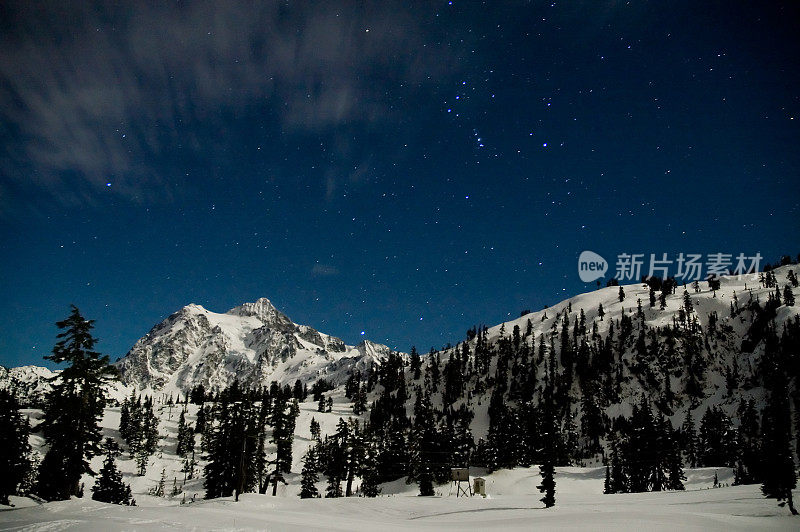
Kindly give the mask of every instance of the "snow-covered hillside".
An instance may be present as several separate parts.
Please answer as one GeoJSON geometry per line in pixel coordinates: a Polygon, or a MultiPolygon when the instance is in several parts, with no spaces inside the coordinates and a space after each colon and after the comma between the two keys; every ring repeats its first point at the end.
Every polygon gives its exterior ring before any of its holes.
{"type": "MultiPolygon", "coordinates": [[[[620,393],[608,395],[606,390],[597,392],[608,397],[606,414],[630,416],[632,406],[644,395],[679,426],[689,408],[699,418],[708,406],[719,406],[730,414],[742,398],[755,398],[757,406],[762,404],[763,396],[759,364],[765,347],[754,326],[760,318],[759,313],[779,289],[782,294],[788,284],[796,300],[800,290],[789,283],[789,271],[800,271],[797,265],[786,265],[772,270],[778,286],[767,287],[760,283],[761,274],[721,277],[719,288],[713,291],[707,282],[677,286],[673,293],[665,297],[663,310],[657,298],[654,306],[650,306],[650,287],[642,282],[622,286],[625,298],[620,301],[620,286],[609,286],[569,298],[549,307],[488,328],[486,332],[487,343],[495,348],[501,338],[510,339],[518,329],[521,343],[532,348],[528,363],[537,365],[536,373],[539,379],[544,375],[544,361],[535,354],[543,339],[547,352],[554,346],[558,371],[563,371],[560,345],[566,321],[576,367],[584,344],[590,366],[602,352],[604,340],[609,351],[614,351],[613,370],[620,374],[620,393]],[[689,370],[685,365],[688,339],[696,340],[695,347],[704,364],[698,397],[690,398],[686,391],[689,370]],[[640,333],[650,357],[642,363],[637,345],[640,333]],[[726,379],[733,371],[737,372],[737,390],[731,394],[726,379]],[[621,330],[625,328],[623,317],[631,324],[626,340],[620,344],[621,330]],[[666,392],[675,397],[669,407],[663,407],[666,392]],[[688,313],[684,305],[687,294],[692,306],[688,313]],[[667,340],[669,328],[680,333],[667,340]],[[613,327],[614,333],[609,341],[609,331],[613,327]]],[[[779,336],[785,324],[798,320],[800,306],[781,304],[776,307],[773,323],[779,336]]],[[[485,436],[485,423],[479,422],[491,391],[487,389],[474,403],[476,415],[473,431],[476,438],[485,436]]],[[[582,389],[576,378],[570,391],[574,404],[580,404],[582,389]]],[[[458,351],[457,347],[438,353],[443,363],[458,351]]],[[[474,352],[477,340],[471,339],[466,344],[474,352]]]]}
{"type": "MultiPolygon", "coordinates": [[[[182,462],[175,450],[180,405],[157,404],[160,437],[157,453],[150,457],[145,477],[136,476],[136,463],[125,452],[117,461],[126,482],[131,484],[137,504],[136,508],[99,503],[88,498],[94,479],[84,475],[86,497],[40,505],[31,499],[11,497],[16,509],[0,507],[0,530],[54,529],[83,531],[96,530],[226,529],[247,530],[429,530],[440,529],[483,530],[499,527],[509,530],[529,530],[540,527],[549,530],[583,530],[589,526],[598,530],[640,529],[653,530],[796,530],[796,520],[772,501],[763,498],[757,485],[731,487],[732,473],[728,468],[704,468],[687,470],[686,492],[603,495],[603,467],[565,467],[557,469],[558,504],[545,512],[540,502],[538,466],[486,473],[483,469],[473,468],[470,475],[485,477],[487,497],[457,498],[455,488],[446,484],[437,487],[434,498],[419,498],[417,484],[408,484],[402,479],[382,485],[382,495],[375,499],[298,499],[300,456],[313,441],[309,428],[312,417],[320,423],[323,433],[333,433],[339,418],[351,415],[351,403],[338,392],[333,392],[334,406],[331,413],[318,413],[314,401],[301,403],[294,445],[293,473],[287,476],[288,486],[279,486],[277,497],[247,493],[237,503],[231,498],[203,500],[203,478],[184,481],[182,462]],[[159,498],[148,494],[158,483],[163,473],[167,495],[159,498]],[[721,487],[714,488],[715,474],[721,487]],[[171,496],[174,482],[178,493],[171,496]]],[[[119,423],[119,407],[108,408],[101,424],[104,436],[112,437],[124,446],[117,430],[119,423]]],[[[189,404],[187,420],[194,424],[198,406],[189,404]]],[[[28,409],[24,411],[36,424],[41,411],[28,409]]],[[[33,446],[42,449],[41,436],[32,435],[33,446]]],[[[102,457],[96,457],[92,463],[94,470],[100,469],[102,457]]],[[[323,491],[325,480],[319,481],[318,488],[323,491]]],[[[198,470],[205,464],[201,457],[198,470]]]]}
{"type": "MultiPolygon", "coordinates": [[[[787,512],[761,496],[757,485],[730,487],[731,473],[728,469],[700,469],[687,471],[687,492],[603,495],[603,468],[558,468],[558,506],[546,512],[541,508],[537,486],[540,480],[537,467],[498,471],[487,475],[481,470],[473,470],[473,476],[485,475],[487,498],[458,499],[450,485],[438,486],[436,498],[418,498],[416,485],[400,480],[383,486],[383,496],[376,499],[327,499],[303,500],[297,498],[298,484],[297,475],[288,476],[289,486],[279,488],[278,497],[245,493],[237,504],[230,498],[202,501],[202,478],[183,482],[180,459],[174,454],[176,421],[180,407],[159,406],[161,440],[158,453],[151,458],[146,477],[135,476],[135,464],[124,455],[118,460],[126,481],[132,485],[138,506],[133,508],[99,503],[86,498],[38,505],[29,499],[11,498],[21,508],[0,513],[0,528],[9,530],[57,527],[61,530],[152,530],[168,528],[190,529],[285,530],[409,530],[459,529],[482,530],[501,526],[509,530],[529,530],[538,526],[551,530],[585,530],[590,515],[592,529],[628,529],[667,530],[684,529],[709,530],[793,530],[797,524],[787,512]],[[158,482],[163,469],[168,492],[175,481],[181,493],[163,498],[146,495],[158,482]],[[723,487],[712,489],[715,472],[723,487]]],[[[299,470],[298,458],[312,438],[308,430],[311,417],[321,422],[324,432],[332,432],[340,415],[348,415],[350,406],[337,394],[333,413],[318,414],[312,401],[302,404],[294,448],[295,470],[299,470]]],[[[118,438],[119,409],[109,408],[103,421],[104,434],[118,438]]],[[[189,420],[194,423],[195,405],[189,405],[189,420]]],[[[87,490],[92,481],[85,476],[87,490]]]]}

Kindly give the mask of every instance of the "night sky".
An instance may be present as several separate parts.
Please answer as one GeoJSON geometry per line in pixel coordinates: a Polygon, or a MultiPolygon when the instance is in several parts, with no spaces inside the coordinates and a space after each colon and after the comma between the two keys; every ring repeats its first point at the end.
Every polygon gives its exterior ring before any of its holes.
{"type": "Polygon", "coordinates": [[[800,251],[800,15],[796,2],[459,2],[129,2],[125,3],[35,2],[0,2],[0,364],[39,364],[55,343],[55,321],[66,317],[72,302],[97,323],[98,349],[116,359],[162,318],[193,301],[217,312],[265,296],[294,320],[355,343],[366,337],[404,351],[459,342],[472,324],[495,324],[592,288],[577,277],[577,256],[587,248],[613,262],[619,253],[760,253],[768,260],[800,251]]]}

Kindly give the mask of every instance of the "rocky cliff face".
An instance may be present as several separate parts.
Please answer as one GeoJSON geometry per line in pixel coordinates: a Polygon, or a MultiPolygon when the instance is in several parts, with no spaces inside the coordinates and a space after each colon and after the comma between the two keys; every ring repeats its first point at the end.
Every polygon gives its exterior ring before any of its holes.
{"type": "Polygon", "coordinates": [[[124,384],[156,390],[185,391],[199,384],[211,389],[224,387],[237,379],[246,386],[268,384],[273,380],[287,384],[299,380],[309,383],[323,376],[336,382],[345,379],[351,368],[365,369],[380,362],[390,351],[388,347],[367,341],[355,346],[347,346],[341,339],[321,333],[308,326],[295,324],[266,298],[235,307],[224,314],[215,313],[193,304],[182,308],[157,325],[133,346],[127,355],[116,364],[122,375],[124,384]]]}

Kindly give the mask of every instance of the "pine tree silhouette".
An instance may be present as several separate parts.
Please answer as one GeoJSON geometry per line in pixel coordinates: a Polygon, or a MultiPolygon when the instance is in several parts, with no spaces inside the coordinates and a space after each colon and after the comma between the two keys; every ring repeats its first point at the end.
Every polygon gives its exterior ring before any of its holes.
{"type": "Polygon", "coordinates": [[[92,499],[102,502],[123,505],[131,505],[132,501],[131,490],[130,486],[123,482],[122,475],[117,468],[115,463],[116,457],[120,454],[118,445],[110,438],[106,438],[103,445],[103,449],[105,456],[104,464],[92,489],[93,494],[92,499]]]}
{"type": "Polygon", "coordinates": [[[59,339],[51,355],[44,357],[52,362],[69,364],[52,379],[52,388],[47,396],[41,428],[48,446],[48,451],[40,466],[38,494],[48,500],[63,500],[73,496],[81,496],[80,478],[83,474],[96,475],[90,466],[90,460],[100,452],[101,431],[99,425],[106,402],[104,387],[118,374],[109,364],[108,356],[102,355],[94,350],[96,340],[92,335],[93,321],[85,319],[73,304],[69,318],[55,324],[64,331],[58,334],[59,339]]]}
{"type": "Polygon", "coordinates": [[[7,390],[0,390],[0,448],[2,452],[0,456],[0,504],[9,505],[9,495],[16,494],[19,486],[28,474],[32,466],[29,457],[31,450],[28,440],[30,430],[27,420],[19,412],[19,406],[14,396],[7,390]]]}

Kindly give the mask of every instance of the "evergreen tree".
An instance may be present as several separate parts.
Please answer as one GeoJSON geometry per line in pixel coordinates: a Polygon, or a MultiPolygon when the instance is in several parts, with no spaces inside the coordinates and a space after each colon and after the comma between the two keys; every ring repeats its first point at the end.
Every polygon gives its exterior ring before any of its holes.
{"type": "Polygon", "coordinates": [[[142,424],[142,444],[146,452],[150,455],[154,454],[157,448],[159,436],[158,430],[159,420],[155,413],[152,398],[148,397],[143,403],[142,424]]]}
{"type": "MultiPolygon", "coordinates": [[[[29,464],[25,475],[17,488],[17,493],[23,495],[30,494],[34,494],[38,485],[38,476],[42,457],[37,451],[31,451],[26,458],[29,464]]],[[[26,423],[29,427],[29,424],[26,419],[26,423]]]]}
{"type": "Polygon", "coordinates": [[[421,493],[426,495],[433,490],[432,484],[428,491],[426,484],[424,491],[422,484],[430,480],[431,484],[436,476],[432,468],[433,463],[442,461],[436,459],[437,443],[437,432],[433,407],[430,396],[427,390],[418,390],[414,407],[414,418],[411,437],[412,454],[411,469],[408,480],[417,480],[420,484],[421,493]]]}
{"type": "Polygon", "coordinates": [[[299,401],[304,401],[304,389],[303,384],[298,378],[294,384],[292,392],[292,397],[299,401]]]}
{"type": "Polygon", "coordinates": [[[121,405],[120,412],[120,419],[119,432],[123,439],[127,441],[129,437],[130,425],[131,416],[130,415],[131,401],[127,396],[123,401],[121,405]]]}
{"type": "Polygon", "coordinates": [[[0,456],[0,504],[9,505],[9,496],[18,493],[19,487],[28,475],[32,465],[29,458],[31,450],[28,440],[30,430],[28,422],[19,412],[19,406],[15,398],[9,391],[0,389],[0,447],[1,451],[0,456]]]}
{"type": "Polygon", "coordinates": [[[683,449],[687,462],[690,467],[696,467],[698,462],[697,443],[697,437],[694,424],[691,413],[691,408],[687,412],[685,420],[681,428],[681,441],[683,449]]]}
{"type": "Polygon", "coordinates": [[[314,447],[310,447],[304,456],[303,461],[303,466],[301,474],[301,485],[300,498],[319,498],[319,493],[316,486],[316,482],[318,481],[317,464],[317,459],[314,447]]]}
{"type": "Polygon", "coordinates": [[[651,487],[654,475],[659,474],[656,470],[659,464],[659,453],[655,420],[646,398],[642,397],[641,402],[633,407],[623,448],[624,457],[629,466],[627,467],[629,491],[633,493],[648,491],[651,487]],[[635,467],[629,462],[636,461],[635,467]]]}
{"type": "Polygon", "coordinates": [[[138,476],[144,476],[146,473],[150,455],[147,451],[146,447],[142,445],[137,447],[136,448],[134,457],[137,469],[138,476]]]}
{"type": "Polygon", "coordinates": [[[687,315],[692,313],[693,311],[693,304],[690,296],[688,291],[684,290],[683,298],[684,308],[687,315]]]}
{"type": "Polygon", "coordinates": [[[540,474],[542,478],[541,484],[537,488],[545,495],[540,500],[544,503],[546,508],[554,506],[555,502],[555,485],[553,460],[546,460],[540,467],[540,474]]]}
{"type": "Polygon", "coordinates": [[[38,494],[48,500],[62,500],[81,495],[80,479],[83,474],[95,475],[90,466],[90,459],[100,452],[101,433],[99,423],[106,403],[105,386],[116,374],[116,370],[109,365],[108,357],[95,351],[96,340],[92,335],[93,321],[85,319],[73,305],[68,319],[55,324],[64,331],[58,334],[58,340],[51,355],[44,357],[57,364],[66,363],[67,367],[52,379],[52,390],[47,394],[43,421],[41,426],[48,449],[40,467],[38,494]]]}
{"type": "Polygon", "coordinates": [[[355,415],[359,415],[363,413],[367,407],[367,397],[366,386],[358,385],[354,395],[353,400],[353,412],[355,415]]]}
{"type": "Polygon", "coordinates": [[[659,412],[655,414],[643,395],[641,402],[633,407],[633,411],[630,419],[619,418],[615,424],[616,428],[622,432],[621,442],[617,442],[616,435],[613,431],[609,439],[612,453],[610,458],[609,493],[637,492],[669,490],[682,490],[685,477],[683,471],[683,462],[677,433],[672,427],[671,423],[659,412]]]}
{"type": "Polygon", "coordinates": [[[328,474],[327,479],[326,493],[325,496],[327,498],[338,498],[343,496],[341,485],[341,478],[335,473],[332,472],[328,474]]]}
{"type": "Polygon", "coordinates": [[[319,442],[321,437],[321,430],[319,422],[318,423],[313,416],[310,425],[310,433],[313,438],[319,442]]]}
{"type": "Polygon", "coordinates": [[[345,397],[352,400],[355,396],[358,387],[360,383],[360,372],[355,371],[350,373],[345,384],[345,397]]]}
{"type": "Polygon", "coordinates": [[[254,406],[252,400],[244,398],[238,388],[238,382],[234,382],[230,387],[221,393],[210,437],[207,443],[208,452],[204,486],[206,490],[205,499],[235,495],[237,499],[240,493],[253,491],[257,485],[259,428],[258,411],[254,406]]]}
{"type": "Polygon", "coordinates": [[[186,457],[183,462],[181,471],[184,472],[184,484],[187,479],[190,480],[194,478],[195,468],[197,466],[197,462],[195,458],[195,451],[192,447],[191,455],[186,457]]]}
{"type": "Polygon", "coordinates": [[[202,404],[198,410],[194,431],[197,434],[203,434],[205,431],[207,410],[202,404]]]}
{"type": "Polygon", "coordinates": [[[410,369],[412,373],[414,380],[419,380],[421,375],[421,358],[415,347],[416,346],[412,346],[410,354],[410,369]]]}
{"type": "Polygon", "coordinates": [[[546,508],[554,506],[555,502],[555,489],[556,485],[554,477],[555,475],[554,467],[555,455],[556,423],[553,387],[553,374],[554,370],[552,366],[550,367],[551,375],[546,379],[543,401],[543,430],[542,437],[544,441],[544,445],[542,451],[542,463],[540,466],[541,484],[536,487],[544,496],[540,500],[544,503],[546,508]]]}
{"type": "Polygon", "coordinates": [[[564,416],[564,422],[562,427],[560,440],[563,448],[560,453],[556,452],[557,458],[557,463],[565,465],[571,465],[577,460],[579,453],[579,434],[576,426],[574,422],[575,415],[568,408],[564,416]]]}
{"type": "Polygon", "coordinates": [[[120,454],[118,445],[110,438],[105,438],[103,446],[103,450],[106,457],[95,484],[92,489],[93,494],[92,499],[102,502],[123,505],[132,505],[131,487],[123,482],[122,475],[117,468],[115,463],[116,457],[120,454]]]}
{"type": "Polygon", "coordinates": [[[587,441],[587,450],[591,453],[596,453],[601,450],[600,439],[606,433],[606,419],[599,403],[596,395],[592,387],[588,386],[584,390],[581,405],[582,412],[581,423],[581,431],[583,436],[587,441]]]}
{"type": "Polygon", "coordinates": [[[190,393],[190,401],[194,404],[200,405],[202,407],[205,401],[206,397],[206,391],[202,383],[200,383],[193,387],[190,393]]]}
{"type": "Polygon", "coordinates": [[[470,423],[474,417],[474,413],[470,411],[465,407],[461,407],[454,415],[452,435],[452,464],[456,467],[468,467],[470,460],[470,455],[475,445],[470,427],[470,423]]]}
{"type": "Polygon", "coordinates": [[[686,480],[683,467],[683,459],[680,447],[678,433],[672,429],[671,423],[667,420],[665,427],[664,440],[663,438],[664,447],[663,451],[666,468],[667,479],[664,488],[670,490],[684,490],[683,480],[686,480]]]}
{"type": "Polygon", "coordinates": [[[784,287],[783,296],[784,304],[787,306],[794,306],[795,300],[792,289],[788,284],[784,287]]]}
{"type": "Polygon", "coordinates": [[[292,403],[288,404],[284,401],[276,402],[273,412],[272,421],[273,430],[272,437],[272,441],[276,446],[276,468],[282,473],[290,473],[292,461],[292,447],[294,439],[294,433],[297,415],[299,415],[299,408],[295,399],[292,403]]]}
{"type": "Polygon", "coordinates": [[[613,432],[611,438],[611,447],[610,487],[609,493],[627,493],[629,490],[629,483],[626,470],[621,456],[620,445],[613,432]]]}
{"type": "Polygon", "coordinates": [[[320,397],[318,403],[317,411],[323,413],[327,412],[326,403],[326,399],[324,394],[320,394],[320,397]]]}
{"type": "Polygon", "coordinates": [[[131,458],[135,459],[139,476],[145,476],[149,457],[156,451],[159,436],[158,431],[158,418],[155,414],[152,399],[147,396],[143,403],[139,397],[132,397],[129,403],[129,418],[124,436],[129,448],[131,458]]]}
{"type": "Polygon", "coordinates": [[[347,423],[341,417],[337,426],[337,431],[333,438],[326,437],[323,443],[324,454],[323,459],[323,470],[328,478],[328,483],[326,489],[326,498],[335,498],[343,496],[341,485],[341,481],[348,477],[348,458],[347,454],[349,445],[348,441],[350,437],[350,429],[347,423]]]}
{"type": "Polygon", "coordinates": [[[173,486],[171,491],[170,494],[171,497],[174,497],[181,493],[181,489],[177,484],[177,476],[173,477],[173,486]]]}
{"type": "Polygon", "coordinates": [[[419,475],[418,482],[420,492],[419,495],[422,496],[431,496],[435,495],[433,483],[433,474],[429,466],[426,464],[421,467],[419,475]]]}
{"type": "Polygon", "coordinates": [[[194,431],[191,425],[185,421],[185,413],[183,410],[180,415],[177,430],[177,439],[176,454],[179,456],[184,457],[194,449],[194,431]]]}
{"type": "Polygon", "coordinates": [[[765,497],[772,498],[782,501],[781,506],[787,504],[790,511],[794,516],[798,513],[793,504],[792,491],[796,486],[795,466],[791,451],[791,417],[788,396],[788,385],[785,373],[776,365],[770,375],[771,388],[768,395],[768,401],[764,410],[762,425],[763,439],[764,475],[761,489],[765,497]]]}
{"type": "Polygon", "coordinates": [[[620,302],[624,301],[625,297],[625,293],[623,287],[621,286],[619,287],[618,298],[620,302]]]}
{"type": "Polygon", "coordinates": [[[156,486],[150,490],[150,495],[157,497],[165,497],[166,476],[166,472],[165,468],[162,468],[162,472],[159,480],[156,486]]]}
{"type": "Polygon", "coordinates": [[[376,442],[370,441],[365,444],[365,451],[360,466],[360,475],[362,480],[360,489],[362,496],[371,498],[376,497],[380,494],[381,489],[379,485],[380,477],[378,467],[378,461],[377,457],[378,453],[376,442]]]}
{"type": "Polygon", "coordinates": [[[349,436],[346,441],[346,445],[344,449],[345,465],[345,477],[346,481],[345,496],[350,497],[353,493],[353,483],[356,475],[361,469],[363,461],[364,451],[364,442],[363,435],[360,430],[359,421],[348,418],[348,428],[349,436]]]}
{"type": "Polygon", "coordinates": [[[730,418],[718,406],[712,406],[707,409],[701,420],[698,439],[699,445],[699,464],[706,467],[713,466],[733,466],[735,461],[735,447],[733,439],[733,430],[730,418]]]}
{"type": "Polygon", "coordinates": [[[754,400],[740,402],[738,413],[740,421],[737,442],[737,451],[734,485],[756,483],[760,483],[762,479],[762,461],[761,438],[758,414],[756,410],[754,400]]]}

